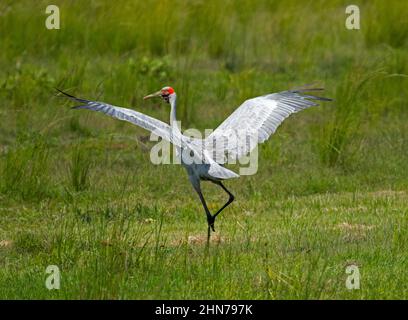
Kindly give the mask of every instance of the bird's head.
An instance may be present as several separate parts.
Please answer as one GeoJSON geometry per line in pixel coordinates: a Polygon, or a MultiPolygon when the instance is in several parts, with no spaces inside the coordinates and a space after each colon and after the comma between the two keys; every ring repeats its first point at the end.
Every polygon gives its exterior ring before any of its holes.
{"type": "Polygon", "coordinates": [[[156,93],[150,94],[144,97],[145,100],[148,99],[156,97],[161,97],[165,102],[169,103],[171,97],[175,95],[175,92],[173,88],[168,86],[164,87],[156,93]]]}

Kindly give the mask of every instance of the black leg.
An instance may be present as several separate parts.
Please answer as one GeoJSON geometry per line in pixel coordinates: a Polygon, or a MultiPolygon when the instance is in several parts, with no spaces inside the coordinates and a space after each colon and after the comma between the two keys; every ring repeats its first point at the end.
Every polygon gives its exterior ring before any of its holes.
{"type": "Polygon", "coordinates": [[[209,244],[211,233],[211,228],[214,232],[214,225],[215,217],[211,215],[211,214],[206,204],[206,202],[199,186],[197,187],[195,187],[195,189],[199,196],[201,202],[206,213],[208,225],[207,244],[208,246],[209,244]]]}
{"type": "Polygon", "coordinates": [[[211,215],[208,208],[206,204],[206,202],[201,191],[202,190],[198,190],[197,192],[198,194],[204,209],[206,213],[207,217],[211,215]]]}
{"type": "Polygon", "coordinates": [[[215,220],[216,217],[230,204],[234,201],[234,195],[219,181],[211,181],[214,183],[220,186],[229,196],[227,203],[226,203],[213,215],[210,213],[203,195],[201,191],[200,184],[198,183],[193,183],[193,185],[195,189],[199,196],[201,202],[206,213],[208,225],[207,245],[209,245],[209,242],[211,234],[211,230],[215,232],[214,224],[215,220]]]}
{"type": "Polygon", "coordinates": [[[218,185],[229,195],[229,199],[228,199],[227,203],[225,203],[223,207],[222,207],[213,215],[214,219],[216,218],[218,214],[219,214],[230,204],[235,200],[234,195],[219,181],[215,182],[214,183],[218,185]]]}

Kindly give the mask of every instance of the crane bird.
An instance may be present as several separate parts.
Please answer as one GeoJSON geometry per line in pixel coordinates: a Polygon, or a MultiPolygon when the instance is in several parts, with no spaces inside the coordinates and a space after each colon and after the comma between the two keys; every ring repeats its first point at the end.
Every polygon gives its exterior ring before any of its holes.
{"type": "Polygon", "coordinates": [[[170,125],[164,122],[134,110],[115,106],[102,102],[81,99],[57,89],[60,92],[70,99],[78,103],[73,109],[87,109],[101,112],[118,119],[126,121],[150,131],[176,146],[176,154],[187,171],[189,180],[199,197],[205,212],[208,226],[207,243],[209,243],[211,231],[215,231],[214,226],[216,217],[229,205],[234,201],[234,196],[224,185],[222,181],[239,177],[238,174],[224,167],[229,159],[238,159],[251,152],[257,144],[265,142],[276,130],[279,125],[291,114],[319,104],[314,101],[331,101],[331,99],[307,94],[307,92],[324,90],[319,88],[289,90],[248,99],[229,116],[220,126],[204,139],[193,139],[182,134],[176,118],[176,107],[177,95],[172,87],[167,86],[154,93],[143,97],[147,99],[158,97],[163,99],[170,107],[170,125]],[[217,185],[227,193],[229,199],[219,210],[212,214],[208,208],[200,186],[201,181],[209,181],[217,185]],[[255,143],[248,143],[248,138],[252,139],[255,143]],[[245,133],[240,135],[234,135],[239,131],[245,133]],[[193,161],[187,161],[188,157],[193,157],[193,161]]]}

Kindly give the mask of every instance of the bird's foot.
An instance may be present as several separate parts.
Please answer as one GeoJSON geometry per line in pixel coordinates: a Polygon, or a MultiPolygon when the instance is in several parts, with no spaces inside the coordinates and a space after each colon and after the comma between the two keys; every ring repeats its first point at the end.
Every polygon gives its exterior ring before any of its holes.
{"type": "Polygon", "coordinates": [[[214,225],[215,221],[215,217],[211,215],[210,214],[207,218],[208,225],[211,229],[214,233],[215,231],[214,225]]]}

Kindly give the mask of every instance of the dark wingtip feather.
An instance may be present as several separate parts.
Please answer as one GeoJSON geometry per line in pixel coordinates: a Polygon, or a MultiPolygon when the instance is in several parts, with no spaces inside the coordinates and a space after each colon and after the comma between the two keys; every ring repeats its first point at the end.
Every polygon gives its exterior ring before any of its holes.
{"type": "Polygon", "coordinates": [[[304,92],[315,91],[324,91],[324,88],[298,88],[300,89],[295,89],[291,90],[291,92],[298,93],[304,92]]]}
{"type": "Polygon", "coordinates": [[[334,101],[334,99],[325,97],[318,97],[317,96],[318,100],[327,101],[334,101]]]}
{"type": "Polygon", "coordinates": [[[309,99],[324,101],[333,101],[333,99],[329,98],[316,96],[310,95],[302,95],[304,98],[309,99]]]}
{"type": "Polygon", "coordinates": [[[54,89],[58,91],[58,92],[62,94],[68,98],[72,100],[77,101],[84,103],[88,103],[89,101],[87,100],[78,98],[61,90],[57,88],[54,89]]]}
{"type": "Polygon", "coordinates": [[[312,91],[324,91],[324,88],[298,88],[300,89],[289,90],[293,93],[298,93],[300,94],[307,99],[311,99],[323,101],[333,101],[333,99],[324,97],[322,97],[311,95],[303,94],[312,91]]]}
{"type": "Polygon", "coordinates": [[[64,95],[70,98],[76,99],[77,98],[63,91],[58,88],[54,88],[55,90],[64,95]]]}
{"type": "Polygon", "coordinates": [[[79,105],[81,106],[76,106],[70,108],[72,109],[85,109],[89,106],[85,105],[79,105]]]}

